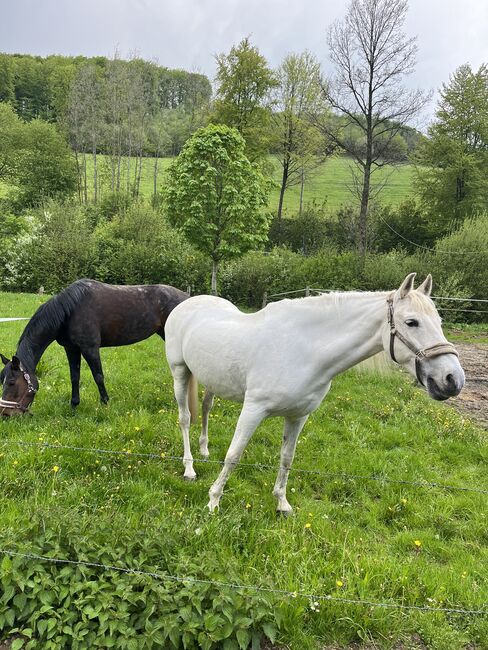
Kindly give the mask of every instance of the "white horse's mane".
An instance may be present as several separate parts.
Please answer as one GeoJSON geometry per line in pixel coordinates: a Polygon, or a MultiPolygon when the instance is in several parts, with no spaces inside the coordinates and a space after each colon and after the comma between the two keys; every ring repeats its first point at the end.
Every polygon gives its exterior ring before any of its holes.
{"type": "MultiPolygon", "coordinates": [[[[304,297],[287,299],[287,301],[299,303],[305,301],[320,301],[323,303],[332,303],[336,308],[340,308],[346,301],[352,298],[359,298],[373,296],[379,296],[384,295],[386,297],[393,293],[390,291],[330,291],[332,292],[323,293],[317,296],[304,297]]],[[[424,293],[413,290],[409,293],[409,297],[412,302],[412,306],[416,312],[432,315],[438,315],[435,305],[431,298],[424,293]]],[[[270,305],[275,305],[279,303],[270,303],[270,305]]]]}

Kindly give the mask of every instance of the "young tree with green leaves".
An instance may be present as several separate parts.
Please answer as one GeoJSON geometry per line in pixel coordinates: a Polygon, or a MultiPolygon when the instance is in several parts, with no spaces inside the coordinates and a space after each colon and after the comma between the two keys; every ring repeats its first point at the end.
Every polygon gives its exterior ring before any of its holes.
{"type": "Polygon", "coordinates": [[[422,203],[431,217],[432,225],[440,235],[445,234],[451,226],[457,226],[466,218],[488,210],[488,66],[482,65],[477,72],[473,72],[469,65],[462,65],[452,76],[448,84],[443,85],[435,122],[429,129],[428,138],[424,138],[418,148],[416,159],[417,164],[415,184],[422,203]]]}
{"type": "Polygon", "coordinates": [[[251,163],[245,154],[245,141],[236,129],[221,125],[210,125],[195,132],[169,170],[169,181],[165,191],[165,199],[168,217],[171,223],[186,235],[188,240],[212,260],[212,293],[217,294],[217,272],[221,261],[237,257],[265,243],[269,226],[269,217],[263,209],[267,203],[269,184],[256,166],[251,163]]]}
{"type": "Polygon", "coordinates": [[[277,85],[274,93],[275,105],[274,119],[276,131],[276,138],[274,148],[282,169],[277,217],[280,224],[282,213],[284,196],[287,188],[304,182],[305,178],[323,161],[327,154],[326,141],[314,124],[310,123],[310,114],[325,115],[328,110],[321,91],[321,77],[320,64],[313,55],[306,51],[301,54],[291,54],[286,56],[276,73],[277,85]]]}
{"type": "Polygon", "coordinates": [[[39,204],[46,198],[54,198],[61,199],[70,197],[77,189],[77,172],[74,157],[69,145],[53,124],[36,119],[23,126],[24,147],[19,156],[19,162],[16,168],[15,180],[19,190],[17,201],[18,205],[22,208],[39,204]]]}
{"type": "Polygon", "coordinates": [[[236,128],[242,135],[246,143],[246,153],[251,160],[256,160],[266,155],[269,149],[271,108],[270,107],[270,92],[276,85],[276,79],[266,60],[255,46],[251,45],[249,38],[245,38],[237,46],[233,46],[229,54],[221,54],[216,57],[217,69],[216,81],[217,88],[212,121],[236,128]]]}
{"type": "Polygon", "coordinates": [[[24,143],[24,125],[18,117],[11,105],[7,103],[0,102],[0,179],[9,182],[15,182],[16,169],[19,163],[19,155],[24,143]]]}

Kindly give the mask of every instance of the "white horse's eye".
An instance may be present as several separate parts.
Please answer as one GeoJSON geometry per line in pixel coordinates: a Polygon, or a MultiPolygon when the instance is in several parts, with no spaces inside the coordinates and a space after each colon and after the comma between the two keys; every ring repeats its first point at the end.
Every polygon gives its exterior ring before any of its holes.
{"type": "Polygon", "coordinates": [[[405,324],[409,327],[418,327],[419,325],[419,324],[418,320],[414,319],[407,319],[405,322],[405,324]]]}

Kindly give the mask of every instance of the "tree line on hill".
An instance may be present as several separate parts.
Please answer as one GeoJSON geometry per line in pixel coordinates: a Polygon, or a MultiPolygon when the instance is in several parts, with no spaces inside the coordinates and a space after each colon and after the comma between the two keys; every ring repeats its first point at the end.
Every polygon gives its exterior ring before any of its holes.
{"type": "Polygon", "coordinates": [[[483,221],[488,210],[488,68],[484,64],[476,71],[462,65],[442,88],[435,121],[424,136],[410,126],[429,98],[429,93],[408,89],[403,82],[415,66],[417,43],[403,32],[408,6],[406,0],[351,0],[343,20],[336,21],[328,31],[328,46],[334,72],[326,78],[312,53],[289,54],[274,71],[248,37],[216,58],[215,90],[204,75],[165,68],[138,58],[38,57],[0,54],[0,179],[9,189],[2,201],[0,224],[7,241],[40,227],[38,207],[48,200],[77,202],[84,207],[91,233],[112,221],[140,199],[143,161],[151,157],[153,169],[152,204],[167,224],[185,234],[194,247],[212,259],[215,291],[217,267],[259,246],[286,246],[302,254],[315,254],[317,246],[356,251],[364,266],[367,252],[434,250],[438,241],[474,218],[483,221]],[[349,202],[334,215],[303,203],[303,187],[329,156],[346,154],[352,162],[349,202]],[[380,205],[381,183],[375,180],[377,170],[408,161],[414,164],[413,199],[396,209],[380,205]],[[264,209],[273,163],[280,167],[279,198],[276,215],[264,209]],[[285,193],[296,184],[301,188],[297,219],[283,214],[285,193]],[[160,156],[179,156],[161,187],[160,156]],[[253,197],[244,189],[254,187],[253,197]]]}

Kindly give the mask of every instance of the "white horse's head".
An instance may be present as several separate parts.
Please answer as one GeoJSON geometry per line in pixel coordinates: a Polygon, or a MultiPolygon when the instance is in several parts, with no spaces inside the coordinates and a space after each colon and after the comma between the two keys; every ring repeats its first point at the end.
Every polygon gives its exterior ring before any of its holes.
{"type": "Polygon", "coordinates": [[[411,273],[405,279],[397,291],[392,294],[388,302],[388,315],[389,327],[385,329],[383,342],[386,353],[418,379],[432,398],[440,401],[459,394],[466,380],[455,349],[446,339],[441,328],[441,319],[431,298],[432,278],[430,274],[418,288],[414,289],[415,273],[411,273]]]}

